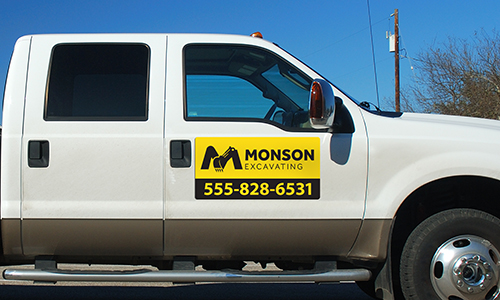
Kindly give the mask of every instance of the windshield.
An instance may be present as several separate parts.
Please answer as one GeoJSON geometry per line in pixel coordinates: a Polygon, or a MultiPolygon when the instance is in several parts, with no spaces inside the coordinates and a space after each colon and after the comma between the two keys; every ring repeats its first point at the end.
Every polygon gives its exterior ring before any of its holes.
{"type": "Polygon", "coordinates": [[[301,109],[306,110],[308,109],[308,100],[309,94],[310,82],[292,69],[288,68],[284,68],[284,72],[281,72],[277,64],[268,70],[261,75],[270,82],[274,86],[290,98],[294,103],[298,105],[301,109]]]}

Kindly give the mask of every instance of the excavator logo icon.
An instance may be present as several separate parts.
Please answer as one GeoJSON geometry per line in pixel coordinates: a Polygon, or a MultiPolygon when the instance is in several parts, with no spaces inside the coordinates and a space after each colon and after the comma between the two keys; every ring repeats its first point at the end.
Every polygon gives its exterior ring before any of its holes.
{"type": "Polygon", "coordinates": [[[201,169],[207,170],[210,166],[210,164],[213,160],[213,166],[216,172],[223,172],[224,169],[229,160],[232,159],[234,169],[242,169],[242,167],[238,152],[234,147],[229,146],[227,150],[221,155],[219,155],[213,146],[208,146],[206,150],[204,158],[202,164],[201,169]]]}

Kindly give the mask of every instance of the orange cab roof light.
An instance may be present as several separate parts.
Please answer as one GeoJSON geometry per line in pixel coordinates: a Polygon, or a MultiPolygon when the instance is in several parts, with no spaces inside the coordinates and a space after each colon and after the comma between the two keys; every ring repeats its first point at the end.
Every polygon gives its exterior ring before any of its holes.
{"type": "Polygon", "coordinates": [[[261,38],[262,40],[263,36],[260,32],[255,32],[250,35],[253,37],[261,38]]]}

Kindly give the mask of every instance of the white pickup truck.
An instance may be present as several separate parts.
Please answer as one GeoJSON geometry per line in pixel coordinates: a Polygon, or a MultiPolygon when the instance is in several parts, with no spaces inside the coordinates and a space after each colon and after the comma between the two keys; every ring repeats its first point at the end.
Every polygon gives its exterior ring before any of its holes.
{"type": "Polygon", "coordinates": [[[2,275],[7,280],[62,281],[275,282],[284,281],[327,282],[354,281],[371,296],[386,299],[497,299],[500,292],[500,121],[447,116],[369,111],[282,48],[261,38],[230,35],[165,34],[67,34],[22,36],[15,45],[5,86],[1,154],[1,264],[9,265],[2,275]],[[58,268],[58,263],[152,265],[159,269],[121,272],[67,271],[58,268]],[[249,260],[265,265],[273,262],[281,271],[248,272],[242,269],[249,260]],[[14,265],[34,263],[34,269],[20,269],[14,265]]]}

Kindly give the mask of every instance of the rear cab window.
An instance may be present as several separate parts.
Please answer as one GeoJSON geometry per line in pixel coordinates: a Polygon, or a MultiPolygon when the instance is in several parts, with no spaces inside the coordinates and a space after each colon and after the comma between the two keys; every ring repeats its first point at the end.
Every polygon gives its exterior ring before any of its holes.
{"type": "Polygon", "coordinates": [[[46,93],[44,117],[45,121],[146,121],[148,117],[148,88],[150,56],[150,50],[148,46],[143,44],[113,44],[89,43],[87,44],[59,44],[54,47],[52,53],[46,93]]]}

